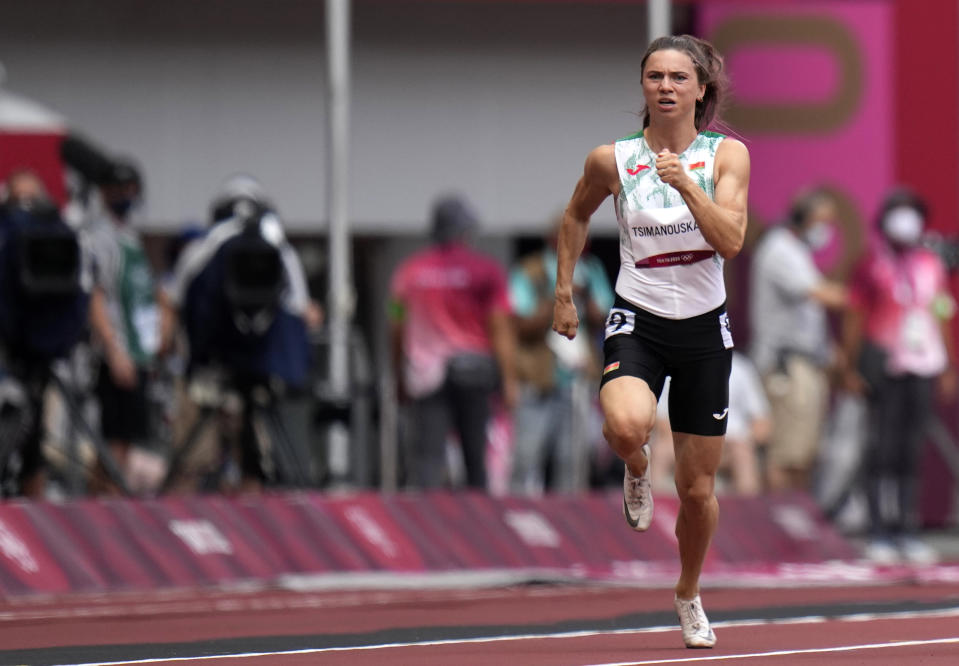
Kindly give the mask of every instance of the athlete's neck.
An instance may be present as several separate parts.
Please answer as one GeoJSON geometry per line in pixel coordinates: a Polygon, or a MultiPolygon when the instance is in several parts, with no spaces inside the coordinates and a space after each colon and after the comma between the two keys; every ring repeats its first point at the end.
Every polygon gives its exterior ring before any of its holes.
{"type": "Polygon", "coordinates": [[[685,123],[681,126],[667,126],[659,125],[655,126],[651,125],[645,128],[644,135],[647,144],[652,151],[657,154],[665,150],[675,154],[682,154],[695,139],[699,132],[694,127],[685,123]]]}

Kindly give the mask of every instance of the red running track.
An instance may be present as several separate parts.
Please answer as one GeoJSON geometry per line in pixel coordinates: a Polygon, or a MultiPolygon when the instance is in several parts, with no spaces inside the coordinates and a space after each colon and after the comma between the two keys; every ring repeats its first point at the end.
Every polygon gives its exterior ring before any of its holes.
{"type": "Polygon", "coordinates": [[[720,640],[716,650],[696,651],[683,649],[668,591],[618,587],[572,587],[538,586],[477,590],[353,591],[302,593],[277,590],[223,592],[179,591],[139,596],[95,596],[7,601],[0,604],[0,663],[61,664],[123,663],[244,665],[357,664],[588,664],[665,663],[842,664],[959,663],[959,583],[833,588],[704,590],[703,598],[720,640]]]}

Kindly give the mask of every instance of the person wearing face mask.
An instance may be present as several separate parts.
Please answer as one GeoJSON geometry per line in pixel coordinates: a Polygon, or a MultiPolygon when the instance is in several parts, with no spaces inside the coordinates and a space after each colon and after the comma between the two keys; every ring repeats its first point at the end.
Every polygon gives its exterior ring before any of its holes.
{"type": "Polygon", "coordinates": [[[936,387],[944,400],[951,400],[956,394],[955,352],[951,324],[956,305],[949,291],[947,269],[939,255],[921,245],[927,217],[926,203],[908,188],[895,188],[885,197],[878,216],[877,233],[853,276],[850,307],[843,320],[843,342],[846,358],[858,361],[844,370],[846,387],[865,394],[870,413],[866,450],[861,470],[869,511],[869,539],[865,554],[879,563],[892,563],[902,558],[915,563],[929,563],[937,559],[934,551],[917,538],[919,525],[917,505],[919,462],[927,426],[934,410],[936,387]],[[886,495],[896,498],[890,503],[886,495]]]}
{"type": "Polygon", "coordinates": [[[140,236],[130,223],[132,211],[141,201],[143,187],[139,170],[130,160],[115,160],[98,183],[104,215],[92,225],[89,237],[94,256],[96,280],[90,303],[90,322],[94,340],[100,356],[97,391],[100,404],[102,433],[120,467],[125,467],[131,444],[147,444],[149,419],[146,386],[151,365],[158,348],[160,329],[154,279],[140,236]]]}
{"type": "Polygon", "coordinates": [[[800,194],[794,199],[786,222],[769,229],[758,243],[753,257],[750,300],[751,356],[762,378],[771,409],[772,429],[766,451],[766,484],[769,490],[809,490],[811,472],[817,456],[828,407],[829,389],[828,368],[836,360],[827,320],[827,310],[844,308],[847,302],[847,291],[843,285],[824,277],[814,262],[814,252],[830,241],[837,212],[835,200],[826,188],[818,187],[800,194]]]}

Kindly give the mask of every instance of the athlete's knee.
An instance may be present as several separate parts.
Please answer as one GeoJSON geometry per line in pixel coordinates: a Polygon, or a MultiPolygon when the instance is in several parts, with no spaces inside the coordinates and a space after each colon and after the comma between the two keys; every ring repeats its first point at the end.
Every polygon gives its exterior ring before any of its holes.
{"type": "Polygon", "coordinates": [[[655,424],[655,414],[647,415],[622,412],[606,415],[603,426],[603,434],[607,441],[612,445],[622,444],[641,445],[648,441],[655,424]]]}
{"type": "Polygon", "coordinates": [[[691,478],[685,478],[680,475],[676,476],[676,487],[678,496],[682,505],[685,510],[700,511],[707,509],[714,500],[715,478],[710,475],[702,474],[691,478]]]}

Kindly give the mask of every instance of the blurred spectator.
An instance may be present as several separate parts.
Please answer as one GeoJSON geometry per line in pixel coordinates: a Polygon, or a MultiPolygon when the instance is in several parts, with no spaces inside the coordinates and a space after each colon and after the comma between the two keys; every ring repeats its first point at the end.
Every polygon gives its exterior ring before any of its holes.
{"type": "MultiPolygon", "coordinates": [[[[749,357],[738,351],[734,351],[729,382],[729,406],[727,430],[720,467],[721,479],[726,481],[731,492],[744,496],[755,496],[763,490],[763,483],[760,467],[760,448],[766,444],[772,429],[769,406],[760,377],[749,357]]],[[[667,381],[657,407],[657,422],[653,435],[651,463],[653,488],[660,492],[672,491],[672,469],[674,457],[667,405],[669,385],[667,381]]]]}
{"type": "Polygon", "coordinates": [[[926,203],[908,189],[893,189],[883,201],[878,218],[878,235],[855,273],[852,285],[852,306],[843,321],[843,340],[847,358],[858,361],[846,368],[847,385],[853,390],[866,392],[870,413],[870,427],[863,471],[870,523],[867,555],[880,562],[893,562],[901,556],[916,563],[934,562],[935,552],[916,538],[919,527],[917,501],[920,452],[933,410],[936,381],[942,398],[952,401],[956,392],[956,362],[951,323],[956,306],[948,290],[947,270],[939,255],[920,246],[927,215],[926,203]]]}
{"type": "Polygon", "coordinates": [[[809,490],[811,471],[817,456],[828,406],[829,384],[827,368],[835,359],[827,318],[826,308],[841,309],[847,304],[846,287],[823,277],[813,260],[813,250],[829,240],[832,225],[837,216],[836,202],[825,189],[814,189],[796,196],[786,223],[768,230],[759,242],[753,258],[750,309],[753,360],[762,378],[771,407],[772,427],[767,453],[766,479],[770,490],[794,489],[809,490]]]}
{"type": "MultiPolygon", "coordinates": [[[[161,418],[168,443],[168,452],[175,455],[177,445],[185,441],[192,426],[200,416],[197,405],[189,399],[186,380],[189,348],[185,333],[174,316],[168,293],[175,277],[174,270],[184,249],[192,243],[205,235],[207,229],[199,222],[188,222],[165,244],[163,255],[163,265],[159,280],[158,300],[161,316],[161,345],[157,368],[157,374],[161,387],[168,395],[161,418]]],[[[209,474],[214,478],[219,467],[219,440],[211,428],[196,436],[197,441],[186,460],[180,461],[176,482],[176,490],[199,490],[203,485],[199,478],[209,474]]]]}
{"type": "Polygon", "coordinates": [[[557,260],[556,247],[558,229],[563,220],[559,218],[551,225],[546,248],[521,258],[511,271],[509,284],[518,337],[516,366],[520,389],[515,413],[511,491],[522,494],[541,494],[547,486],[546,471],[551,470],[549,488],[566,492],[585,490],[589,477],[588,442],[593,440],[587,434],[591,406],[598,390],[600,349],[597,331],[601,331],[614,297],[604,266],[598,258],[584,251],[574,269],[573,288],[577,311],[584,314],[580,335],[571,340],[552,331],[553,309],[557,260]]]}
{"type": "MultiPolygon", "coordinates": [[[[94,221],[89,235],[96,266],[96,282],[90,305],[90,322],[100,359],[97,386],[102,434],[121,469],[126,469],[133,444],[148,450],[151,446],[150,413],[148,394],[151,368],[158,348],[160,333],[156,289],[150,265],[139,234],[131,223],[131,213],[142,201],[143,190],[142,177],[137,167],[129,160],[117,160],[99,184],[104,216],[94,221]]],[[[94,479],[94,491],[114,491],[100,479],[94,479]]]]}
{"type": "MultiPolygon", "coordinates": [[[[163,349],[173,346],[179,323],[185,332],[189,351],[187,370],[195,395],[203,395],[204,406],[219,409],[229,404],[228,397],[238,398],[239,476],[242,490],[258,490],[266,482],[304,485],[309,481],[306,466],[300,464],[300,451],[278,426],[276,406],[285,391],[305,389],[312,361],[306,320],[309,303],[304,273],[297,254],[286,238],[280,218],[262,185],[250,175],[238,174],[227,179],[211,204],[212,225],[208,232],[184,248],[164,296],[163,349]],[[266,423],[257,423],[258,413],[268,414],[266,423]],[[259,434],[265,428],[270,434],[268,443],[259,434]]],[[[224,465],[232,465],[232,455],[223,459],[224,465]]]]}
{"type": "Polygon", "coordinates": [[[432,209],[432,246],[404,260],[392,277],[390,310],[393,365],[400,402],[407,402],[413,431],[406,445],[409,485],[421,488],[436,488],[447,482],[446,443],[448,434],[455,428],[462,450],[468,485],[475,489],[487,489],[485,454],[492,397],[500,385],[505,404],[510,408],[516,403],[517,387],[514,368],[515,344],[504,268],[491,258],[469,247],[469,239],[479,223],[476,214],[464,199],[452,196],[439,199],[432,209]]]}
{"type": "Polygon", "coordinates": [[[36,174],[27,170],[16,170],[8,178],[4,187],[4,198],[0,203],[0,335],[4,360],[4,372],[0,386],[0,420],[2,424],[0,467],[3,478],[3,494],[17,493],[36,498],[44,496],[47,483],[46,467],[42,449],[46,389],[50,381],[53,362],[69,355],[86,333],[91,282],[90,259],[75,231],[66,224],[36,174]]]}
{"type": "Polygon", "coordinates": [[[29,209],[41,202],[50,202],[50,198],[42,181],[38,174],[28,169],[15,169],[8,176],[5,182],[0,185],[0,204],[6,214],[21,209],[29,209]]]}

